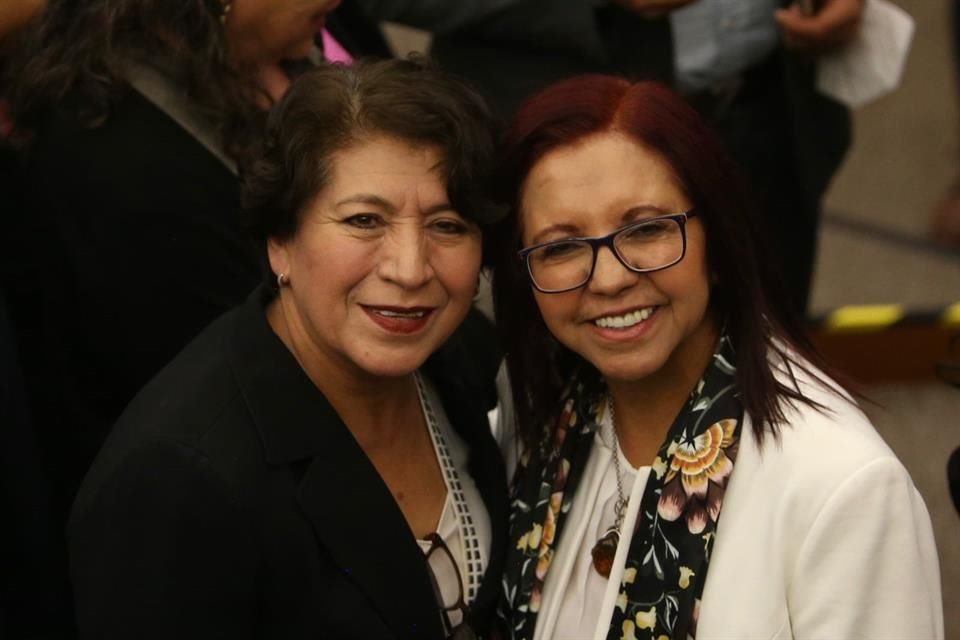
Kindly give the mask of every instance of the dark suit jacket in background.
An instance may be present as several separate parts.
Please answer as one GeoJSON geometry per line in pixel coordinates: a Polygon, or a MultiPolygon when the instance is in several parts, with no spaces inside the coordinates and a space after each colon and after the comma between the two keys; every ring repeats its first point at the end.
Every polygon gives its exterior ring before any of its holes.
{"type": "MultiPolygon", "coordinates": [[[[336,413],[270,328],[262,312],[268,294],[259,290],[242,306],[211,325],[137,396],[111,433],[78,494],[69,528],[71,566],[81,638],[441,638],[440,621],[424,557],[390,492],[336,413]]],[[[474,377],[462,346],[456,336],[425,364],[425,373],[438,389],[451,422],[470,448],[469,469],[490,514],[493,537],[490,563],[474,608],[474,622],[482,626],[490,616],[499,590],[507,511],[505,473],[482,406],[484,386],[474,377]]]]}
{"type": "Polygon", "coordinates": [[[22,359],[43,449],[63,514],[111,425],[140,388],[212,320],[243,301],[260,280],[260,259],[242,221],[237,177],[178,124],[135,91],[126,87],[106,122],[94,129],[81,124],[68,98],[58,114],[37,131],[35,141],[23,158],[23,206],[25,257],[40,284],[30,302],[20,297],[13,311],[18,322],[22,359]]]}

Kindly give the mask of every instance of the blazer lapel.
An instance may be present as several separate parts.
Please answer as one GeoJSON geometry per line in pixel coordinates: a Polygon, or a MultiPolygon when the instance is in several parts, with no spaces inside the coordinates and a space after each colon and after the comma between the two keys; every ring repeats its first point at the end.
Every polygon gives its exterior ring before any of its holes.
{"type": "Polygon", "coordinates": [[[441,622],[425,560],[400,510],[374,468],[342,423],[330,421],[322,426],[327,442],[324,451],[315,455],[301,482],[298,501],[323,545],[343,572],[363,590],[376,610],[399,637],[443,638],[441,622]]]}
{"type": "Polygon", "coordinates": [[[401,512],[385,484],[330,404],[313,384],[269,326],[262,310],[271,295],[261,288],[250,297],[237,317],[232,345],[233,370],[263,444],[268,464],[287,465],[308,463],[300,481],[297,500],[322,545],[343,573],[363,591],[376,611],[399,638],[442,638],[442,626],[425,560],[401,512]]]}

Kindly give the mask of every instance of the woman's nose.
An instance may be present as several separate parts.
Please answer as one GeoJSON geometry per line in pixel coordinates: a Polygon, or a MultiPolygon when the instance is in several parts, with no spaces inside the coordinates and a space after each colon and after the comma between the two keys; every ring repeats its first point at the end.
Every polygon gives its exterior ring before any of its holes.
{"type": "Polygon", "coordinates": [[[417,288],[423,285],[433,277],[428,241],[422,228],[398,230],[388,235],[384,242],[379,258],[378,271],[381,277],[405,288],[417,288]]]}
{"type": "Polygon", "coordinates": [[[634,284],[639,276],[634,272],[629,270],[618,258],[610,247],[599,247],[597,251],[593,273],[587,287],[591,292],[605,295],[613,295],[634,284]]]}

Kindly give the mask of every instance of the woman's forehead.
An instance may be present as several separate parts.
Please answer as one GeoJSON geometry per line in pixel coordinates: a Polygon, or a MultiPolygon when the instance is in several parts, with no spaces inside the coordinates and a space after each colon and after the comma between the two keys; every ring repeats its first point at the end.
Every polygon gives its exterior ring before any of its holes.
{"type": "Polygon", "coordinates": [[[577,143],[556,148],[544,155],[531,169],[523,183],[520,198],[520,212],[523,225],[531,227],[567,222],[599,215],[620,215],[631,209],[644,206],[674,212],[688,208],[690,203],[672,168],[661,155],[621,134],[609,132],[589,137],[577,143]]]}

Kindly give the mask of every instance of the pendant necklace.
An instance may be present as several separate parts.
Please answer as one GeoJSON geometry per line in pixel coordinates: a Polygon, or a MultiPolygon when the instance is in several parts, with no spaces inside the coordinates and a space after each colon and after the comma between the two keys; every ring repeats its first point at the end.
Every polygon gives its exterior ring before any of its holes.
{"type": "Polygon", "coordinates": [[[620,533],[624,518],[627,504],[623,489],[619,459],[619,451],[615,412],[612,395],[608,395],[607,407],[610,417],[612,436],[613,459],[616,475],[616,481],[618,498],[614,508],[615,521],[598,540],[595,544],[591,552],[594,568],[602,577],[609,578],[620,539],[620,533]]]}

